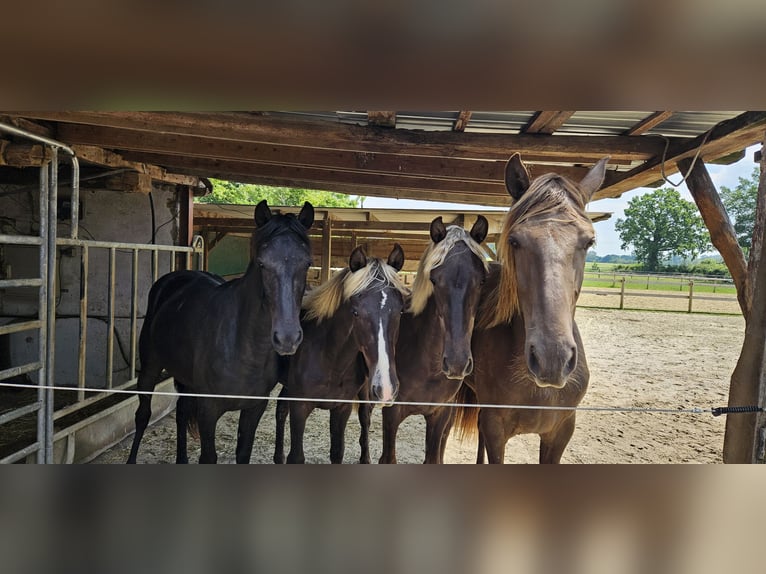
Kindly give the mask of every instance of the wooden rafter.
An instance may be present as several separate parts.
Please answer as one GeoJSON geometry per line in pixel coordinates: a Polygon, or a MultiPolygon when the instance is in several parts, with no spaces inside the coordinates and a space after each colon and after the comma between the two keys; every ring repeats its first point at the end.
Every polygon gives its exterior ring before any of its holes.
{"type": "MultiPolygon", "coordinates": [[[[661,179],[663,162],[666,176],[678,172],[677,164],[681,159],[694,156],[700,149],[700,157],[705,161],[717,158],[745,148],[762,139],[766,123],[766,112],[758,111],[750,111],[716,125],[708,134],[704,134],[690,140],[673,140],[668,147],[667,153],[661,153],[639,166],[619,176],[613,185],[606,183],[594,196],[594,200],[609,197],[617,197],[627,191],[651,184],[661,179]]],[[[646,138],[659,140],[661,138],[646,138]]]]}
{"type": "Polygon", "coordinates": [[[575,112],[573,111],[539,111],[522,130],[523,133],[536,134],[552,134],[564,124],[575,112]]]}
{"type": "Polygon", "coordinates": [[[674,112],[672,111],[655,111],[654,113],[646,117],[624,132],[624,135],[632,136],[636,136],[647,132],[671,117],[674,112]]]}

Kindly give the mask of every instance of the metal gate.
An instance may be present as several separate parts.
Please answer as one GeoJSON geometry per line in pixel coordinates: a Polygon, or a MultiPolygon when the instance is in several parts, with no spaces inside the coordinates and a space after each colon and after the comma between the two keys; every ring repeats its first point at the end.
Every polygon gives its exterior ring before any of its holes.
{"type": "Polygon", "coordinates": [[[60,143],[0,123],[0,130],[36,141],[50,148],[51,161],[40,168],[39,203],[39,227],[37,235],[0,234],[0,245],[35,247],[40,269],[37,277],[13,279],[0,277],[0,289],[37,289],[37,317],[24,317],[0,327],[0,337],[18,333],[36,333],[38,343],[35,360],[0,370],[0,385],[22,377],[36,380],[36,397],[25,404],[4,410],[0,407],[0,432],[4,432],[13,421],[36,414],[36,440],[0,458],[0,464],[33,459],[40,463],[54,462],[54,441],[70,438],[89,421],[87,417],[74,424],[63,424],[66,418],[111,396],[110,390],[126,390],[136,383],[137,367],[137,335],[139,328],[139,286],[154,282],[161,274],[174,270],[178,267],[205,269],[204,248],[201,237],[195,237],[192,247],[95,241],[78,239],[79,165],[73,150],[60,143]],[[62,247],[79,254],[80,272],[80,295],[79,332],[76,386],[55,393],[75,393],[76,397],[60,408],[54,409],[56,322],[56,283],[57,255],[62,247]],[[119,300],[116,291],[116,268],[117,252],[131,253],[129,304],[129,349],[126,353],[129,366],[128,380],[114,385],[113,375],[116,326],[115,307],[119,300]],[[57,238],[57,214],[59,153],[61,149],[69,155],[72,165],[71,230],[66,238],[57,238]],[[86,380],[89,318],[102,320],[107,326],[104,381],[86,380]],[[107,266],[96,271],[107,273],[107,310],[104,317],[95,317],[88,312],[90,262],[94,253],[106,253],[107,266]],[[142,254],[151,259],[150,275],[142,277],[138,260],[142,254]]]}

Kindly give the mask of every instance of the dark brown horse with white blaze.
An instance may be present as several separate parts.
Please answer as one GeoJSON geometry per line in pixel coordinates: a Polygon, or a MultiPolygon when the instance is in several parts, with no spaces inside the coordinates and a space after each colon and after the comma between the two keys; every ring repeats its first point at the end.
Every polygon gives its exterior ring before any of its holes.
{"type": "Polygon", "coordinates": [[[498,265],[492,265],[482,296],[478,324],[473,336],[474,373],[469,377],[458,401],[485,404],[562,407],[566,410],[504,408],[460,409],[457,416],[459,427],[465,432],[475,429],[477,413],[480,442],[485,444],[490,463],[503,463],[506,442],[515,435],[531,433],[540,435],[540,463],[558,463],[575,429],[575,411],[570,408],[579,405],[587,389],[589,374],[581,338],[574,319],[575,307],[582,285],[586,253],[594,242],[594,230],[584,208],[603,181],[608,158],[601,159],[578,184],[556,174],[541,175],[530,184],[528,174],[517,153],[507,163],[505,176],[507,190],[515,201],[506,216],[498,245],[498,265]]]}
{"type": "MultiPolygon", "coordinates": [[[[311,257],[307,231],[313,223],[314,211],[310,203],[305,203],[299,214],[273,214],[263,200],[254,209],[255,231],[253,235],[250,263],[243,277],[227,282],[213,274],[197,271],[181,271],[169,273],[158,280],[150,291],[147,311],[139,341],[141,368],[137,386],[139,391],[151,391],[161,379],[163,368],[173,377],[179,392],[207,394],[267,396],[276,384],[278,376],[278,355],[292,355],[304,339],[299,314],[311,257]]],[[[241,410],[236,453],[237,463],[249,463],[256,429],[267,404],[266,399],[224,398],[196,398],[181,395],[177,404],[178,463],[187,463],[186,440],[187,426],[198,427],[201,443],[200,463],[216,463],[215,430],[218,419],[226,411],[241,410]]],[[[141,393],[135,417],[136,430],[128,462],[135,463],[139,445],[150,418],[151,395],[141,393]]]]}
{"type": "MultiPolygon", "coordinates": [[[[403,315],[397,347],[397,370],[400,382],[399,401],[417,403],[448,403],[454,401],[464,378],[473,370],[471,340],[481,289],[487,274],[486,254],[480,246],[488,233],[488,221],[480,215],[469,232],[458,226],[445,227],[440,216],[433,220],[430,229],[431,243],[421,257],[408,311],[403,315]]],[[[396,432],[402,421],[409,416],[419,414],[426,418],[426,463],[442,463],[448,433],[452,423],[453,406],[408,405],[397,402],[383,410],[383,449],[379,463],[396,463],[396,432]]]]}
{"type": "MultiPolygon", "coordinates": [[[[344,435],[347,422],[352,410],[351,400],[356,399],[366,384],[373,397],[385,404],[392,404],[399,389],[395,346],[399,332],[400,319],[408,291],[398,273],[404,263],[404,252],[396,243],[387,260],[367,258],[360,246],[351,253],[348,267],[336,272],[330,280],[306,294],[303,304],[305,310],[302,321],[305,337],[296,354],[289,359],[289,369],[280,398],[295,397],[307,400],[278,402],[274,462],[284,463],[284,425],[289,409],[291,437],[291,448],[286,462],[301,463],[305,461],[303,442],[306,420],[315,408],[330,409],[331,444],[330,461],[336,464],[342,463],[345,449],[344,435]]],[[[365,450],[365,436],[361,462],[369,462],[369,452],[365,450]]],[[[360,418],[369,417],[369,409],[360,412],[360,418]]]]}

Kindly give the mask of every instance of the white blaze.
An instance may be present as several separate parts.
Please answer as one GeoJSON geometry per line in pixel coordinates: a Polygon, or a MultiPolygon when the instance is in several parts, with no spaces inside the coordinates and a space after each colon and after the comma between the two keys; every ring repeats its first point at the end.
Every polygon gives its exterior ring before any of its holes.
{"type": "Polygon", "coordinates": [[[378,361],[376,367],[376,372],[373,377],[373,385],[378,382],[381,389],[381,393],[380,400],[384,402],[392,402],[394,398],[394,390],[390,375],[390,360],[387,352],[383,327],[383,322],[381,318],[379,325],[378,338],[378,361]]]}

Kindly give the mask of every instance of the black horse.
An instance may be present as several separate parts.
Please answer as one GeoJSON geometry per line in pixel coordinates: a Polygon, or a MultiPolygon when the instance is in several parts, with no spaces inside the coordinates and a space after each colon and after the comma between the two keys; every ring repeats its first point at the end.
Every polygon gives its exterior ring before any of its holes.
{"type": "MultiPolygon", "coordinates": [[[[312,399],[354,400],[363,386],[368,386],[376,399],[389,404],[395,399],[399,385],[396,369],[395,347],[399,331],[400,318],[408,291],[397,273],[404,265],[404,253],[397,243],[386,260],[366,257],[361,247],[351,253],[348,267],[336,273],[329,281],[308,293],[304,300],[305,315],[303,322],[305,339],[298,351],[289,361],[289,373],[280,397],[306,397],[306,401],[279,401],[277,408],[277,429],[274,462],[284,463],[284,426],[288,411],[290,415],[291,447],[287,460],[291,463],[304,463],[303,439],[306,420],[315,408],[330,409],[331,443],[330,462],[338,464],[343,462],[345,426],[352,411],[352,403],[312,401],[312,399]]],[[[362,462],[369,462],[369,454],[363,452],[362,462]]]]}
{"type": "MultiPolygon", "coordinates": [[[[139,391],[152,391],[161,378],[163,368],[173,377],[179,392],[210,394],[265,396],[274,388],[278,377],[278,355],[294,354],[303,338],[299,315],[311,254],[307,232],[314,220],[314,209],[307,201],[296,218],[294,214],[273,215],[265,200],[256,205],[254,216],[256,229],[253,235],[250,263],[243,277],[228,282],[210,273],[195,271],[180,271],[169,273],[158,280],[150,291],[147,311],[139,341],[141,368],[137,386],[139,391]]],[[[186,430],[198,428],[201,442],[200,463],[216,463],[215,432],[217,421],[225,411],[240,410],[236,459],[237,463],[249,463],[256,429],[267,404],[266,400],[227,398],[198,398],[181,396],[177,405],[177,428],[178,432],[177,463],[187,463],[186,430]]],[[[135,417],[136,431],[127,463],[135,463],[139,445],[150,418],[151,395],[141,394],[135,417]]]]}

